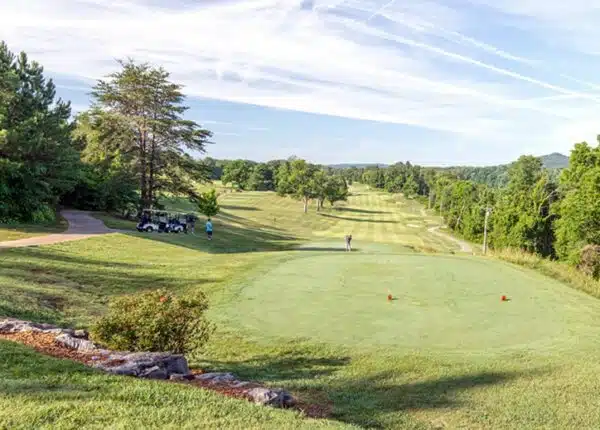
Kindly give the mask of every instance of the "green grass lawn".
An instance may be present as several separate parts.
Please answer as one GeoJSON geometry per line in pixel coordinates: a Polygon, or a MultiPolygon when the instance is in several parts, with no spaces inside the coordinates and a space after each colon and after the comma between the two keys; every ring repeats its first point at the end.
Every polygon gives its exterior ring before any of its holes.
{"type": "Polygon", "coordinates": [[[62,232],[66,230],[68,226],[66,220],[60,218],[54,223],[37,225],[15,224],[0,224],[0,242],[5,241],[9,241],[44,235],[62,232]]]}
{"type": "Polygon", "coordinates": [[[365,349],[376,346],[384,346],[400,353],[475,354],[485,356],[519,350],[525,345],[538,351],[567,352],[575,346],[579,348],[600,342],[600,302],[546,277],[495,261],[483,261],[472,258],[415,254],[363,253],[359,250],[350,254],[342,252],[298,252],[292,257],[276,259],[263,267],[220,307],[215,308],[215,318],[220,317],[223,322],[253,332],[264,340],[274,337],[288,339],[296,337],[342,345],[352,345],[365,349]],[[592,336],[585,341],[580,338],[582,328],[592,336]],[[501,295],[507,295],[510,302],[501,302],[501,295]],[[390,303],[387,299],[388,291],[395,297],[390,303]]]}
{"type": "Polygon", "coordinates": [[[79,364],[41,356],[27,348],[10,342],[0,340],[0,427],[14,429],[120,428],[135,429],[159,428],[180,429],[195,429],[246,428],[250,429],[315,428],[343,428],[339,423],[303,419],[297,412],[276,410],[252,405],[248,402],[226,398],[210,391],[197,389],[180,385],[108,376],[79,364]]]}
{"type": "MultiPolygon", "coordinates": [[[[452,255],[456,245],[426,231],[439,220],[424,215],[417,203],[357,188],[347,204],[323,212],[302,214],[302,204],[267,193],[229,193],[221,197],[223,212],[215,221],[215,238],[211,243],[201,236],[128,232],[38,248],[0,250],[0,314],[83,327],[103,312],[109,297],[162,287],[181,294],[202,288],[211,299],[210,317],[219,327],[202,356],[194,359],[192,364],[208,369],[234,372],[242,378],[258,379],[273,387],[284,387],[306,400],[333,404],[331,422],[309,422],[293,412],[267,409],[200,390],[161,383],[106,376],[75,364],[44,357],[20,346],[0,341],[0,428],[150,428],[288,428],[353,425],[365,428],[491,428],[498,429],[597,428],[600,422],[600,406],[595,399],[600,388],[600,364],[595,358],[600,352],[600,301],[531,270],[481,257],[452,255]],[[345,233],[353,233],[355,252],[342,252],[345,233]],[[386,301],[389,290],[398,300],[386,301]],[[503,293],[512,301],[500,302],[503,293]]],[[[106,221],[130,230],[133,224],[103,216],[106,221]]],[[[170,207],[183,209],[187,202],[172,198],[170,207]]]]}

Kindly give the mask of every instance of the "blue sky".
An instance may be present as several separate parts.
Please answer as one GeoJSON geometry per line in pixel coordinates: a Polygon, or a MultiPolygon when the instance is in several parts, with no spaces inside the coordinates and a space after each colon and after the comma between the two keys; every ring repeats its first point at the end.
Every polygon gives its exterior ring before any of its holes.
{"type": "Polygon", "coordinates": [[[128,57],[164,66],[175,81],[185,85],[190,117],[214,132],[214,145],[209,146],[207,155],[218,158],[243,158],[265,160],[295,155],[320,163],[409,161],[425,165],[494,164],[511,161],[524,152],[539,155],[556,151],[567,153],[575,142],[586,140],[593,143],[600,130],[600,82],[597,77],[600,66],[600,9],[588,0],[344,0],[24,0],[0,2],[0,37],[14,51],[26,50],[55,79],[60,97],[71,100],[76,111],[87,109],[90,84],[117,68],[115,59],[128,57]]]}

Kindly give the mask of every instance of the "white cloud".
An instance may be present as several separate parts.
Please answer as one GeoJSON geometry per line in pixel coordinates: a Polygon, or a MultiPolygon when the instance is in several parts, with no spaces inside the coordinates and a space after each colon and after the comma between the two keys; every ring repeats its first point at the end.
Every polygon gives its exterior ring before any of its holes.
{"type": "MultiPolygon", "coordinates": [[[[576,71],[554,72],[555,58],[531,58],[527,52],[519,52],[519,40],[500,46],[470,33],[478,17],[474,8],[452,9],[441,0],[412,2],[373,0],[312,0],[312,8],[303,0],[235,0],[209,1],[178,8],[140,0],[22,0],[0,2],[0,36],[15,50],[24,50],[55,74],[85,82],[102,77],[116,68],[115,59],[129,56],[163,65],[172,73],[174,79],[185,84],[187,95],[351,118],[418,126],[459,135],[469,145],[505,145],[515,152],[525,142],[533,148],[571,144],[558,139],[578,139],[574,124],[585,124],[588,129],[599,112],[600,95],[574,88],[576,71]]],[[[586,0],[569,1],[501,0],[493,3],[499,19],[524,19],[531,24],[532,39],[543,34],[547,41],[562,47],[558,54],[576,54],[568,50],[568,41],[577,43],[579,55],[592,45],[574,30],[580,25],[584,36],[600,36],[596,23],[600,13],[586,0]],[[555,35],[547,30],[555,25],[558,30],[555,35]]],[[[476,8],[492,4],[483,0],[470,0],[476,8]]],[[[245,126],[246,131],[266,131],[267,127],[245,126]]],[[[199,121],[204,124],[227,125],[223,122],[199,121]]],[[[585,82],[593,89],[598,89],[595,83],[585,82]]]]}

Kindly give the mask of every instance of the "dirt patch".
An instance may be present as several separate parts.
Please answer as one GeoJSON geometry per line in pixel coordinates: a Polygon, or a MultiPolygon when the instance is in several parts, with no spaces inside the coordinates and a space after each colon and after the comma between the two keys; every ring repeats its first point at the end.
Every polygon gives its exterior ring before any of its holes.
{"type": "MultiPolygon", "coordinates": [[[[101,363],[106,366],[119,366],[125,362],[121,360],[110,359],[96,351],[82,352],[66,347],[56,342],[56,334],[30,331],[31,332],[5,333],[0,333],[0,339],[16,342],[29,346],[39,352],[56,358],[72,360],[89,366],[101,363]]],[[[247,400],[251,400],[247,394],[249,389],[264,387],[261,383],[249,382],[237,387],[222,383],[214,383],[210,380],[193,379],[180,381],[165,381],[165,382],[189,385],[217,392],[228,397],[247,400]]],[[[332,415],[332,402],[323,402],[319,404],[310,404],[297,398],[296,405],[292,408],[302,412],[307,418],[326,418],[332,415]]],[[[200,369],[192,369],[191,374],[199,375],[207,372],[200,369]]]]}

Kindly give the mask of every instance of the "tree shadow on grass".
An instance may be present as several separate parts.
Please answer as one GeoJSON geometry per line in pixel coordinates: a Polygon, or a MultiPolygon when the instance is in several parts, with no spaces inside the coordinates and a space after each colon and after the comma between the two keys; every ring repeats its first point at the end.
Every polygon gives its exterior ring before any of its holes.
{"type": "Polygon", "coordinates": [[[475,373],[446,377],[430,380],[397,384],[391,381],[389,374],[385,373],[378,374],[370,377],[347,381],[334,382],[329,386],[324,388],[334,405],[334,418],[343,422],[371,428],[387,428],[386,415],[390,413],[405,411],[415,411],[432,409],[469,407],[465,400],[461,399],[461,395],[466,391],[492,385],[499,385],[519,377],[519,373],[509,372],[479,372],[475,373]]]}
{"type": "Polygon", "coordinates": [[[292,356],[274,359],[268,356],[259,356],[243,361],[206,361],[202,363],[212,370],[226,372],[230,372],[243,379],[247,379],[258,380],[266,382],[276,382],[284,380],[288,381],[314,378],[328,376],[339,370],[350,362],[350,357],[320,357],[296,355],[292,356]]]}
{"type": "MultiPolygon", "coordinates": [[[[263,381],[271,386],[288,388],[305,402],[322,404],[329,403],[333,406],[332,418],[342,422],[369,428],[388,428],[399,423],[390,423],[390,413],[446,408],[462,408],[470,406],[463,395],[467,391],[494,385],[500,385],[519,378],[542,372],[534,370],[525,374],[514,372],[483,371],[429,379],[412,382],[399,371],[392,370],[360,378],[351,378],[352,372],[340,373],[351,361],[349,357],[320,357],[296,355],[292,357],[259,356],[253,359],[237,361],[207,361],[206,368],[212,371],[231,372],[243,379],[263,381]]],[[[403,419],[396,416],[394,420],[403,419]]]]}
{"type": "Polygon", "coordinates": [[[336,211],[343,212],[347,212],[363,214],[386,214],[391,212],[386,211],[382,211],[370,210],[362,209],[347,207],[338,207],[333,209],[336,211]]]}
{"type": "Polygon", "coordinates": [[[326,252],[360,252],[360,248],[354,248],[350,251],[346,251],[343,245],[339,247],[325,246],[320,247],[318,246],[298,246],[290,247],[289,250],[298,251],[326,252]]]}
{"type": "Polygon", "coordinates": [[[93,260],[94,264],[90,264],[90,259],[71,256],[67,259],[63,258],[52,259],[51,250],[20,248],[5,251],[0,261],[0,316],[16,317],[39,322],[61,323],[82,322],[100,314],[112,296],[135,293],[162,288],[167,289],[176,293],[200,287],[207,283],[219,282],[220,278],[196,273],[187,269],[186,265],[181,266],[182,270],[172,272],[163,270],[159,265],[151,265],[133,269],[129,266],[115,267],[113,261],[93,260]]]}
{"type": "Polygon", "coordinates": [[[380,220],[376,219],[360,218],[345,217],[334,215],[322,213],[320,213],[320,216],[337,219],[356,222],[370,222],[374,223],[391,224],[397,224],[400,222],[393,220],[380,220]]]}
{"type": "MultiPolygon", "coordinates": [[[[131,263],[127,263],[116,261],[107,261],[92,259],[81,257],[75,257],[70,253],[56,249],[49,249],[41,247],[24,247],[20,248],[5,248],[6,250],[10,250],[10,255],[30,259],[32,258],[47,261],[51,261],[74,264],[83,264],[87,266],[107,266],[131,269],[135,269],[140,267],[140,264],[131,263]]],[[[40,270],[42,269],[34,268],[31,270],[40,270]]]]}
{"type": "Polygon", "coordinates": [[[294,244],[298,244],[300,240],[296,237],[275,231],[258,228],[250,228],[231,225],[225,225],[215,222],[214,227],[213,238],[209,241],[203,229],[197,228],[196,234],[142,233],[134,231],[120,233],[131,236],[181,247],[213,254],[229,254],[255,252],[263,252],[287,250],[294,244]]]}
{"type": "Polygon", "coordinates": [[[259,208],[251,206],[232,205],[228,205],[227,204],[219,206],[223,209],[232,210],[253,211],[262,211],[259,208]]]}

